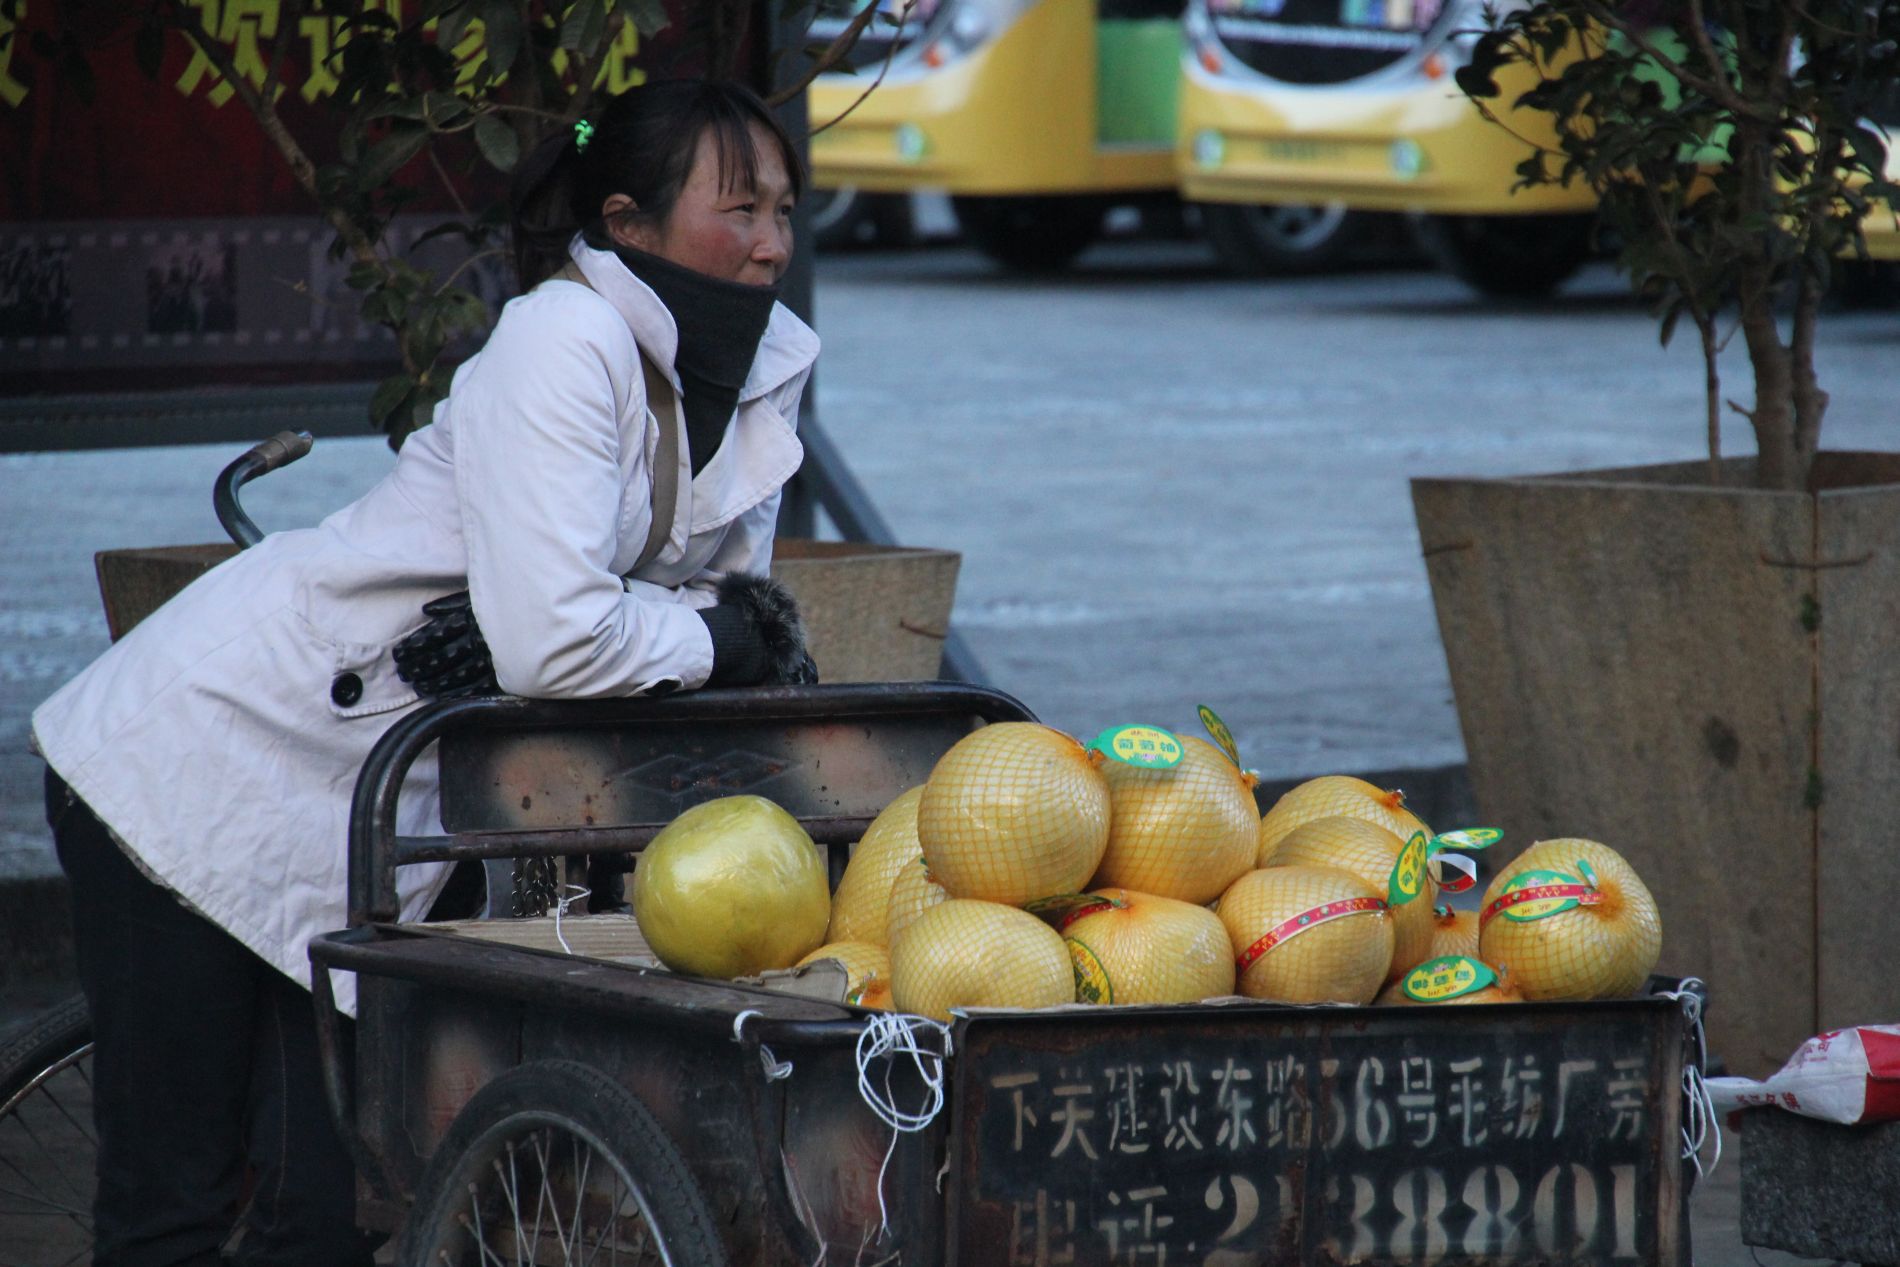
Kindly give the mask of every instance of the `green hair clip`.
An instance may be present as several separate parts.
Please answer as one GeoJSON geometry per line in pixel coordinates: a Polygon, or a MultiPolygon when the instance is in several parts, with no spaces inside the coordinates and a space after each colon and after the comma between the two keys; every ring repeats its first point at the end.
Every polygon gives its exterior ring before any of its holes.
{"type": "Polygon", "coordinates": [[[595,128],[593,124],[585,119],[579,119],[574,125],[576,153],[584,153],[594,134],[595,128]]]}

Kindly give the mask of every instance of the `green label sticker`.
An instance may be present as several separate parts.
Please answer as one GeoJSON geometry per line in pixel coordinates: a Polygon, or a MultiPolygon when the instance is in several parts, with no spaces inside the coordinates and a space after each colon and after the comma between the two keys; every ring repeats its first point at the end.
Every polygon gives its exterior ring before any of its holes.
{"type": "Polygon", "coordinates": [[[1546,918],[1569,911],[1583,905],[1594,905],[1602,900],[1594,885],[1584,883],[1578,876],[1554,870],[1533,870],[1524,872],[1513,878],[1502,894],[1481,911],[1481,923],[1487,923],[1493,917],[1500,914],[1515,922],[1527,922],[1546,918]]]}
{"type": "Polygon", "coordinates": [[[1432,842],[1432,852],[1447,848],[1482,850],[1503,840],[1503,833],[1500,829],[1480,827],[1452,831],[1440,834],[1432,842]]]}
{"type": "Polygon", "coordinates": [[[1185,756],[1185,750],[1180,740],[1171,732],[1159,727],[1137,724],[1113,727],[1103,732],[1087,746],[1115,760],[1141,768],[1170,769],[1179,765],[1185,756]]]}
{"type": "Polygon", "coordinates": [[[1442,1002],[1471,994],[1495,984],[1498,978],[1494,970],[1481,962],[1467,956],[1444,956],[1429,960],[1415,968],[1405,977],[1402,989],[1406,996],[1420,1003],[1442,1002]]]}
{"type": "Polygon", "coordinates": [[[1225,753],[1237,768],[1242,767],[1236,742],[1230,729],[1218,715],[1208,705],[1197,705],[1197,713],[1204,727],[1217,744],[1225,753]]]}
{"type": "Polygon", "coordinates": [[[1097,955],[1085,943],[1069,937],[1065,942],[1072,960],[1076,984],[1076,1000],[1083,1003],[1107,1004],[1114,1002],[1112,983],[1104,966],[1097,955]]]}
{"type": "Polygon", "coordinates": [[[1579,858],[1577,862],[1578,873],[1586,884],[1595,889],[1600,887],[1600,881],[1595,871],[1585,859],[1579,858]]]}
{"type": "Polygon", "coordinates": [[[1395,907],[1404,905],[1419,896],[1423,888],[1428,856],[1428,838],[1424,832],[1414,832],[1397,859],[1390,875],[1387,900],[1389,905],[1395,907]]]}

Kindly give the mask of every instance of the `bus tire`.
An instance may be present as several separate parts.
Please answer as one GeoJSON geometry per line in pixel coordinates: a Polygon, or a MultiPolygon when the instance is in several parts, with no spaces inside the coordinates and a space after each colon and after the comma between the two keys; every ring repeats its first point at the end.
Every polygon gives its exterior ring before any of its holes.
{"type": "Polygon", "coordinates": [[[810,230],[820,251],[831,251],[878,247],[898,247],[910,245],[914,237],[909,194],[870,194],[851,185],[835,189],[812,189],[805,199],[811,208],[810,230]]]}
{"type": "Polygon", "coordinates": [[[1509,298],[1546,296],[1571,277],[1592,255],[1593,214],[1571,215],[1471,216],[1425,215],[1412,222],[1420,248],[1436,265],[1484,295],[1509,298]]]}
{"type": "Polygon", "coordinates": [[[1257,277],[1311,273],[1339,266],[1364,237],[1366,217],[1337,203],[1284,204],[1201,203],[1199,208],[1203,231],[1221,264],[1240,276],[1257,277]]]}
{"type": "Polygon", "coordinates": [[[1104,208],[1097,198],[1051,196],[1001,197],[956,196],[952,200],[955,215],[967,240],[990,259],[1010,270],[1028,273],[1052,273],[1062,271],[1100,235],[1104,208]]]}

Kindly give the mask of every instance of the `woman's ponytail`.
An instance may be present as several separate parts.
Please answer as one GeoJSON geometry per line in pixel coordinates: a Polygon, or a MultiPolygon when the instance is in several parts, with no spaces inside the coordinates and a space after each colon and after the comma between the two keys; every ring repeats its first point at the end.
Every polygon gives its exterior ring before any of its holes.
{"type": "Polygon", "coordinates": [[[519,289],[524,293],[560,269],[567,260],[570,240],[580,228],[574,209],[575,172],[581,157],[573,129],[561,129],[546,137],[517,164],[512,180],[510,194],[512,250],[519,289]]]}

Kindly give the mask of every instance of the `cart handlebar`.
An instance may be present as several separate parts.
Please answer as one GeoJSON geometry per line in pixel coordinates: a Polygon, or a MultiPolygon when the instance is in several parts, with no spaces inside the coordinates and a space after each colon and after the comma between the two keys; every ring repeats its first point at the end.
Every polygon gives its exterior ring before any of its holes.
{"type": "Polygon", "coordinates": [[[249,548],[263,539],[264,533],[243,509],[238,498],[238,489],[250,480],[299,460],[311,451],[315,440],[309,432],[286,430],[254,446],[224,468],[215,481],[213,495],[214,508],[220,523],[234,542],[242,548],[249,548]]]}

